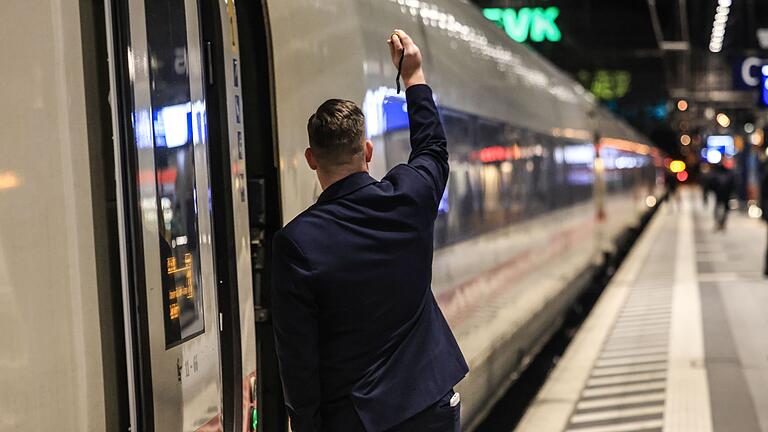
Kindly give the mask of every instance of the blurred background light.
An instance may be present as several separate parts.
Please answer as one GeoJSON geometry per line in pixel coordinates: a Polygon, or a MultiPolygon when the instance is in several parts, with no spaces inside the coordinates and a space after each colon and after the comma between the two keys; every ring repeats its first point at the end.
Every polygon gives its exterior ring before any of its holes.
{"type": "Polygon", "coordinates": [[[688,108],[688,102],[685,100],[682,99],[677,102],[677,107],[679,111],[683,112],[687,110],[688,108]]]}
{"type": "Polygon", "coordinates": [[[727,115],[723,113],[718,113],[716,119],[717,123],[721,126],[725,128],[729,127],[731,123],[730,119],[727,115]]]}
{"type": "Polygon", "coordinates": [[[686,165],[683,161],[679,160],[675,160],[670,163],[670,170],[674,173],[678,173],[682,172],[686,169],[686,165]]]}
{"type": "Polygon", "coordinates": [[[14,172],[10,171],[0,172],[0,190],[12,189],[20,186],[21,182],[19,178],[14,172]]]}
{"type": "Polygon", "coordinates": [[[691,138],[689,135],[685,134],[684,134],[680,137],[680,141],[682,145],[686,146],[690,144],[691,142],[691,138]]]}
{"type": "Polygon", "coordinates": [[[707,161],[711,164],[715,164],[719,163],[722,159],[722,153],[719,151],[715,149],[710,149],[707,151],[707,155],[706,157],[707,161]]]}

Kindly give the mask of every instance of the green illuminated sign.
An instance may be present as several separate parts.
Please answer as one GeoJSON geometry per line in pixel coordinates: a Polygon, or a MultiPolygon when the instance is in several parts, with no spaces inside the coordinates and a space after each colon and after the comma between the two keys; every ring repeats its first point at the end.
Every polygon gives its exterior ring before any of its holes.
{"type": "Polygon", "coordinates": [[[509,37],[518,42],[522,43],[528,40],[535,42],[541,42],[545,41],[554,42],[559,42],[562,38],[560,30],[556,22],[555,22],[559,15],[559,9],[556,7],[550,7],[544,8],[540,7],[532,8],[525,7],[520,9],[506,8],[487,8],[483,9],[484,16],[498,25],[503,28],[509,37]]]}
{"type": "Polygon", "coordinates": [[[629,71],[623,70],[606,70],[600,69],[593,72],[582,70],[578,72],[577,76],[579,81],[597,98],[603,100],[615,100],[624,97],[631,89],[632,77],[629,71]]]}

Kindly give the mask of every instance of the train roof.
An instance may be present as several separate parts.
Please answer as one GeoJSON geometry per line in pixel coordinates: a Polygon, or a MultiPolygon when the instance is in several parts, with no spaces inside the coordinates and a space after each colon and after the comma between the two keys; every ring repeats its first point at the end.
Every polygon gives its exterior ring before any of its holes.
{"type": "MultiPolygon", "coordinates": [[[[592,140],[596,132],[601,136],[649,144],[649,140],[596,102],[593,96],[571,77],[528,46],[514,42],[499,28],[485,18],[477,7],[465,1],[453,0],[382,0],[370,3],[370,7],[359,7],[360,21],[365,38],[378,38],[367,43],[380,42],[381,36],[397,26],[413,34],[425,53],[425,68],[441,104],[486,118],[498,120],[544,134],[575,139],[592,140]]],[[[369,89],[374,81],[387,85],[392,79],[387,63],[389,59],[379,50],[367,50],[366,64],[382,63],[385,67],[365,69],[369,89]]]]}

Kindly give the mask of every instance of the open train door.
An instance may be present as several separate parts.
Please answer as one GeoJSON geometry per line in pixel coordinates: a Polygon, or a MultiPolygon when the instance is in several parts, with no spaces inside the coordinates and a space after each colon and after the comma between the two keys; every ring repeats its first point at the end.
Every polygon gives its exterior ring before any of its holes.
{"type": "Polygon", "coordinates": [[[256,339],[249,218],[246,185],[236,49],[221,52],[214,71],[213,51],[226,36],[230,45],[235,32],[221,33],[221,22],[230,22],[226,13],[218,23],[209,20],[205,28],[213,35],[208,41],[202,37],[201,8],[213,6],[192,0],[134,0],[126,2],[111,2],[108,14],[111,38],[112,80],[118,169],[120,226],[124,268],[124,300],[130,409],[132,430],[149,431],[255,430],[257,423],[256,339]],[[210,87],[220,73],[218,88],[210,87]],[[214,111],[207,110],[209,97],[214,111]]]}
{"type": "MultiPolygon", "coordinates": [[[[269,306],[269,289],[272,236],[281,225],[277,148],[274,130],[275,115],[270,33],[266,1],[202,0],[203,36],[209,60],[207,88],[211,139],[230,144],[211,147],[213,178],[233,180],[212,183],[213,196],[225,197],[216,201],[217,230],[233,229],[233,235],[222,232],[216,237],[235,240],[231,245],[217,243],[220,286],[227,286],[227,278],[238,281],[240,304],[220,296],[222,309],[228,309],[231,325],[241,327],[240,341],[243,347],[243,367],[232,364],[229,374],[225,357],[224,406],[225,415],[233,411],[234,426],[240,424],[237,402],[229,406],[226,395],[239,392],[237,370],[242,370],[243,383],[252,397],[243,397],[248,409],[242,410],[243,424],[262,432],[286,432],[288,428],[277,364],[269,306]],[[255,324],[255,371],[249,357],[255,324]],[[237,269],[233,267],[231,256],[237,256],[237,269]],[[229,222],[223,223],[219,215],[223,215],[229,222]],[[251,290],[251,298],[243,290],[251,290]],[[233,203],[224,202],[228,196],[233,203]]],[[[225,334],[236,344],[239,335],[225,334]]]]}
{"type": "MultiPolygon", "coordinates": [[[[113,0],[107,3],[107,16],[118,195],[117,200],[122,267],[129,408],[131,431],[286,431],[267,308],[263,306],[268,270],[269,238],[280,221],[271,122],[272,108],[270,92],[258,94],[264,109],[255,110],[247,126],[242,101],[247,92],[261,93],[260,85],[270,89],[269,77],[255,78],[268,70],[268,51],[258,48],[259,72],[241,72],[237,24],[232,0],[113,0]]],[[[259,41],[265,43],[267,35],[264,23],[259,41]]],[[[264,13],[258,1],[249,10],[264,13]]]]}
{"type": "Polygon", "coordinates": [[[216,258],[219,292],[219,302],[223,317],[222,346],[231,348],[222,350],[224,409],[225,431],[286,432],[287,426],[276,360],[268,305],[269,267],[272,235],[280,225],[275,138],[273,134],[273,105],[269,36],[265,1],[238,2],[227,0],[201,0],[202,33],[206,57],[206,84],[209,125],[213,205],[215,218],[216,258]]]}

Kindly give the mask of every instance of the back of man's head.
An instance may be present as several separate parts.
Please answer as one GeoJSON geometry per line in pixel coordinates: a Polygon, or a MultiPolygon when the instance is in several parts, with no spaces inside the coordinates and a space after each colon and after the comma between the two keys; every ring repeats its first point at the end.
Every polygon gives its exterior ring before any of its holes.
{"type": "Polygon", "coordinates": [[[310,145],[314,156],[320,165],[331,168],[352,163],[355,157],[363,154],[364,146],[365,121],[363,113],[354,102],[338,99],[329,99],[321,105],[309,119],[307,127],[310,145]]]}

